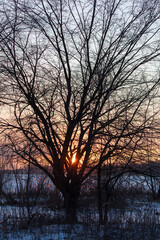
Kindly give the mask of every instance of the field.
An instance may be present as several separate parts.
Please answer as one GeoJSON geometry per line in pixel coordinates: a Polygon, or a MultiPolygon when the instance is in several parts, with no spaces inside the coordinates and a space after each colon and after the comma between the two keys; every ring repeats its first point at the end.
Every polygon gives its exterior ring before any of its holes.
{"type": "Polygon", "coordinates": [[[103,224],[99,224],[99,217],[97,204],[96,187],[96,179],[93,177],[87,180],[85,184],[82,188],[78,210],[78,223],[74,225],[69,225],[65,222],[62,196],[55,188],[48,178],[41,174],[33,174],[29,175],[22,173],[15,174],[11,173],[4,173],[1,177],[0,214],[0,239],[37,239],[46,240],[52,239],[56,240],[71,239],[98,239],[125,240],[129,239],[142,240],[144,239],[149,240],[160,239],[160,204],[159,197],[155,198],[154,194],[157,194],[159,185],[159,179],[154,180],[153,185],[153,179],[131,174],[122,176],[117,183],[109,201],[104,203],[103,207],[107,206],[107,221],[103,224]]]}

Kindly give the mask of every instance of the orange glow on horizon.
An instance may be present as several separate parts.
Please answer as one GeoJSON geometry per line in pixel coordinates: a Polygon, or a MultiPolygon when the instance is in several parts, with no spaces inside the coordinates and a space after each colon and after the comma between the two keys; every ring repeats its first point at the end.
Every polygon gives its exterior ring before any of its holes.
{"type": "Polygon", "coordinates": [[[74,153],[72,159],[72,163],[73,165],[76,161],[76,153],[74,153]]]}

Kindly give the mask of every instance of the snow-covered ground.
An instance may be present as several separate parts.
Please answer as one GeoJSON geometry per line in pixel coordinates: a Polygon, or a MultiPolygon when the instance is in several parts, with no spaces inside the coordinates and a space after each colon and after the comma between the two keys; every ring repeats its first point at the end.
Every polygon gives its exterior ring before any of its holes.
{"type": "MultiPolygon", "coordinates": [[[[4,174],[3,179],[4,177],[3,184],[3,188],[5,192],[10,193],[16,193],[20,191],[25,189],[27,184],[28,176],[27,174],[4,174]]],[[[55,188],[53,184],[49,178],[42,174],[31,174],[29,177],[29,185],[30,189],[36,190],[38,186],[43,185],[43,188],[46,189],[50,190],[54,190],[54,188],[55,188]]]]}
{"type": "Polygon", "coordinates": [[[30,230],[20,230],[17,232],[13,232],[13,231],[9,233],[3,232],[0,233],[0,239],[17,240],[72,240],[84,240],[82,239],[91,240],[104,239],[104,226],[88,226],[80,224],[76,224],[74,225],[54,225],[46,226],[41,228],[37,228],[30,230]]]}
{"type": "MultiPolygon", "coordinates": [[[[125,240],[129,239],[144,240],[149,240],[160,239],[160,202],[146,199],[131,199],[126,197],[125,201],[127,206],[122,206],[120,201],[118,206],[110,207],[108,211],[108,224],[101,226],[98,225],[98,221],[99,215],[96,207],[89,206],[88,208],[82,208],[78,209],[78,219],[80,224],[70,225],[64,224],[58,225],[55,220],[57,216],[64,217],[64,213],[63,210],[53,210],[42,204],[36,204],[28,208],[24,205],[10,205],[1,197],[0,214],[0,240],[6,239],[21,240],[21,239],[28,240],[34,239],[35,240],[86,240],[98,239],[117,240],[125,240]],[[35,222],[37,218],[41,226],[34,226],[30,225],[29,229],[21,229],[17,231],[16,228],[17,223],[26,222],[29,216],[36,216],[35,222]],[[50,220],[48,223],[44,221],[45,218],[50,220]],[[14,228],[14,223],[15,225],[15,231],[14,228]]],[[[144,194],[149,191],[151,192],[151,179],[140,176],[133,175],[129,176],[125,175],[117,182],[117,188],[121,187],[127,190],[134,188],[141,190],[144,194]]],[[[10,193],[15,194],[26,189],[27,175],[25,174],[21,174],[15,175],[12,174],[4,176],[3,189],[6,193],[10,193]]],[[[33,174],[30,179],[30,189],[36,190],[40,184],[43,184],[43,189],[53,190],[55,189],[51,181],[43,175],[33,174]]],[[[155,191],[158,191],[159,185],[159,180],[157,179],[154,183],[152,182],[155,191]]],[[[95,180],[93,179],[92,185],[94,185],[95,180]]]]}
{"type": "MultiPolygon", "coordinates": [[[[125,174],[118,180],[117,184],[118,188],[123,186],[128,189],[134,187],[138,189],[138,188],[144,191],[151,191],[151,188],[155,187],[154,188],[155,191],[158,191],[160,184],[160,178],[152,179],[149,177],[135,175],[131,175],[125,174]]],[[[26,174],[4,174],[2,182],[3,182],[3,188],[5,192],[9,192],[16,193],[26,188],[27,181],[28,175],[26,174]]],[[[30,189],[31,189],[35,190],[40,184],[44,186],[42,187],[45,189],[51,190],[51,191],[55,189],[55,187],[49,178],[42,174],[34,174],[30,175],[29,183],[30,189]]],[[[86,180],[85,185],[85,190],[88,191],[92,188],[94,188],[96,184],[96,182],[95,178],[91,177],[90,177],[86,180]]]]}

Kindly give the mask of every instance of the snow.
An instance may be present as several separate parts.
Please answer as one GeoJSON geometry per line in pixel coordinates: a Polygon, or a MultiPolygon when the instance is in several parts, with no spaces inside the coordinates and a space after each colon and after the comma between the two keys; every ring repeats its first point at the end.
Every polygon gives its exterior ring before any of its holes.
{"type": "MultiPolygon", "coordinates": [[[[26,188],[27,180],[28,175],[26,174],[6,174],[8,175],[4,174],[5,182],[3,185],[4,190],[5,188],[5,192],[10,193],[16,193],[20,191],[25,189],[26,188]]],[[[52,190],[56,189],[55,188],[53,184],[49,178],[44,175],[40,174],[32,174],[31,176],[30,174],[29,184],[30,188],[37,190],[38,185],[42,184],[44,189],[52,190]]]]}
{"type": "MultiPolygon", "coordinates": [[[[78,209],[78,219],[80,224],[71,225],[63,224],[59,225],[52,221],[57,216],[64,217],[64,211],[52,210],[41,204],[37,204],[30,208],[32,214],[41,217],[41,227],[31,226],[27,229],[14,230],[13,225],[15,222],[15,229],[17,223],[23,221],[27,220],[28,212],[26,206],[12,205],[6,204],[3,198],[1,199],[0,214],[0,222],[2,223],[0,226],[0,239],[5,240],[33,240],[86,240],[109,239],[113,240],[122,239],[124,240],[129,239],[133,239],[140,240],[144,238],[139,238],[142,232],[141,227],[145,228],[146,231],[153,231],[146,234],[155,234],[155,236],[160,236],[160,203],[155,201],[150,201],[146,199],[137,199],[133,201],[129,198],[126,197],[127,206],[110,207],[108,211],[108,225],[104,226],[98,225],[99,214],[95,206],[93,209],[90,203],[88,208],[84,208],[78,209]],[[128,237],[131,230],[129,230],[131,226],[134,226],[133,233],[133,238],[128,237]],[[43,224],[45,218],[51,219],[51,221],[43,224]],[[122,238],[119,238],[124,230],[125,234],[122,238]],[[9,225],[12,224],[9,229],[9,225]]],[[[150,190],[150,178],[147,179],[142,176],[137,176],[133,175],[129,176],[125,175],[118,182],[116,187],[119,188],[120,186],[128,190],[133,188],[142,190],[143,194],[150,190]]],[[[27,174],[18,174],[16,179],[14,175],[10,175],[7,181],[7,176],[5,176],[5,183],[3,184],[3,188],[6,192],[10,192],[14,194],[26,188],[26,184],[27,174]]],[[[52,191],[55,189],[51,181],[43,175],[32,174],[30,181],[30,188],[34,190],[38,188],[38,184],[44,183],[44,188],[52,191]]],[[[157,180],[154,187],[158,190],[159,184],[159,180],[157,180]]],[[[150,238],[145,238],[143,240],[147,240],[150,238]]],[[[156,237],[156,240],[160,238],[156,237]]]]}
{"type": "Polygon", "coordinates": [[[77,224],[73,225],[54,225],[46,226],[41,228],[37,228],[30,230],[21,230],[17,232],[7,233],[0,233],[0,239],[19,240],[21,239],[26,240],[72,240],[80,240],[85,239],[90,240],[99,239],[103,237],[104,237],[104,226],[87,226],[80,224],[77,224]]]}

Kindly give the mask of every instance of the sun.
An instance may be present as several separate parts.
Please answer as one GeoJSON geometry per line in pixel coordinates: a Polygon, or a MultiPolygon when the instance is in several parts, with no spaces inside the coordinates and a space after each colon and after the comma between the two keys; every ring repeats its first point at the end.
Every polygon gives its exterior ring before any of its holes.
{"type": "Polygon", "coordinates": [[[72,159],[72,163],[73,165],[76,161],[76,153],[74,153],[72,159]]]}

